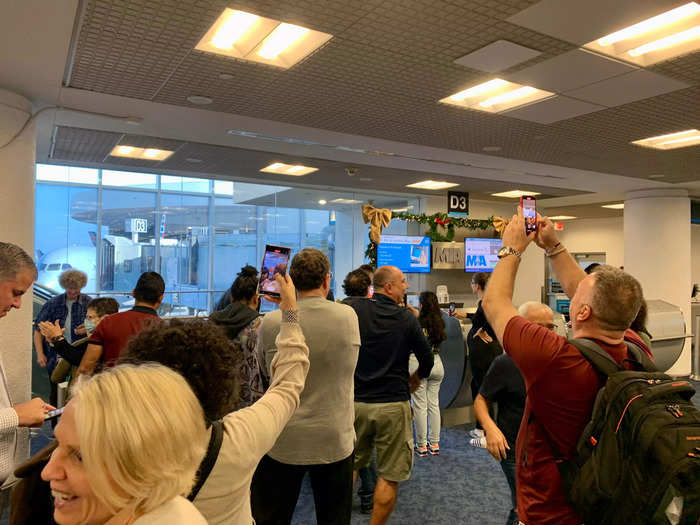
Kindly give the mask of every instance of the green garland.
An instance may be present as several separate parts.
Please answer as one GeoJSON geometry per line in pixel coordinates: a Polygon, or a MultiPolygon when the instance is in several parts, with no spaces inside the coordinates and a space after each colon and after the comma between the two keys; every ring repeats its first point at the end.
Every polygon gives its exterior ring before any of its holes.
{"type": "MultiPolygon", "coordinates": [[[[493,227],[494,216],[484,219],[474,219],[450,217],[447,213],[436,213],[431,215],[404,213],[392,213],[392,220],[396,219],[419,223],[429,226],[428,235],[433,242],[452,242],[454,238],[456,228],[464,228],[472,230],[486,230],[493,227]],[[442,228],[446,229],[446,233],[442,233],[442,228]]],[[[369,259],[371,264],[376,268],[377,264],[377,244],[370,240],[365,251],[365,258],[369,259]]]]}

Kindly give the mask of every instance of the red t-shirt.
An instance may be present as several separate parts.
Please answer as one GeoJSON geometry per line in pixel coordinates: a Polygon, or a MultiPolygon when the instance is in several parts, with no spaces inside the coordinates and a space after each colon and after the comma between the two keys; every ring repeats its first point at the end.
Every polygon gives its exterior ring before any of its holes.
{"type": "MultiPolygon", "coordinates": [[[[574,455],[578,440],[591,415],[597,391],[602,385],[602,378],[574,346],[568,344],[566,338],[516,315],[508,323],[503,336],[504,350],[516,363],[524,378],[527,392],[526,405],[516,444],[517,476],[517,510],[520,521],[528,525],[581,525],[582,520],[567,501],[550,442],[566,457],[574,455]]],[[[613,346],[595,341],[619,363],[628,357],[626,345],[622,343],[613,346]]]]}
{"type": "Polygon", "coordinates": [[[103,352],[101,357],[103,368],[113,367],[131,338],[139,332],[160,321],[155,310],[144,307],[138,306],[131,310],[109,315],[100,322],[90,337],[88,343],[102,346],[103,352]]]}

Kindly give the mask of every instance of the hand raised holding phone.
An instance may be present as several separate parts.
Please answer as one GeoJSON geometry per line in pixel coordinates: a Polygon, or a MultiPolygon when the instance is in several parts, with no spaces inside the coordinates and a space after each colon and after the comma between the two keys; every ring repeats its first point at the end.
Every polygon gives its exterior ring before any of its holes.
{"type": "Polygon", "coordinates": [[[275,277],[280,289],[280,298],[279,307],[283,310],[297,310],[296,290],[291,278],[290,278],[288,274],[277,274],[275,277]]]}

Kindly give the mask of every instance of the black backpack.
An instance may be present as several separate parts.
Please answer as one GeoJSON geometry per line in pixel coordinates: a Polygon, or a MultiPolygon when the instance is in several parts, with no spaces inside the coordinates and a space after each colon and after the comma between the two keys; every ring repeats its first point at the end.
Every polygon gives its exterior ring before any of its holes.
{"type": "Polygon", "coordinates": [[[662,525],[698,525],[700,517],[700,411],[690,402],[695,390],[686,380],[678,380],[657,371],[650,359],[636,345],[626,343],[639,371],[626,371],[594,342],[586,339],[569,340],[607,381],[596,397],[591,419],[579,439],[575,458],[566,459],[552,446],[569,500],[587,525],[662,525]]]}

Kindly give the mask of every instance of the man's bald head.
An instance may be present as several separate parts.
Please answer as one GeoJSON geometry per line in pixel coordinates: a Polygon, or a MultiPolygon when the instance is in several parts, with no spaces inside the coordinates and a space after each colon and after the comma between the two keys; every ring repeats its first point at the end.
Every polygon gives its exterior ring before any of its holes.
{"type": "Polygon", "coordinates": [[[521,316],[522,316],[529,321],[535,323],[552,330],[554,329],[553,312],[550,307],[542,303],[534,301],[530,301],[521,305],[518,310],[521,316]]]}
{"type": "Polygon", "coordinates": [[[388,296],[394,300],[397,304],[402,302],[405,293],[409,286],[402,271],[396,267],[387,265],[377,269],[373,278],[373,284],[375,293],[381,293],[388,296]]]}

